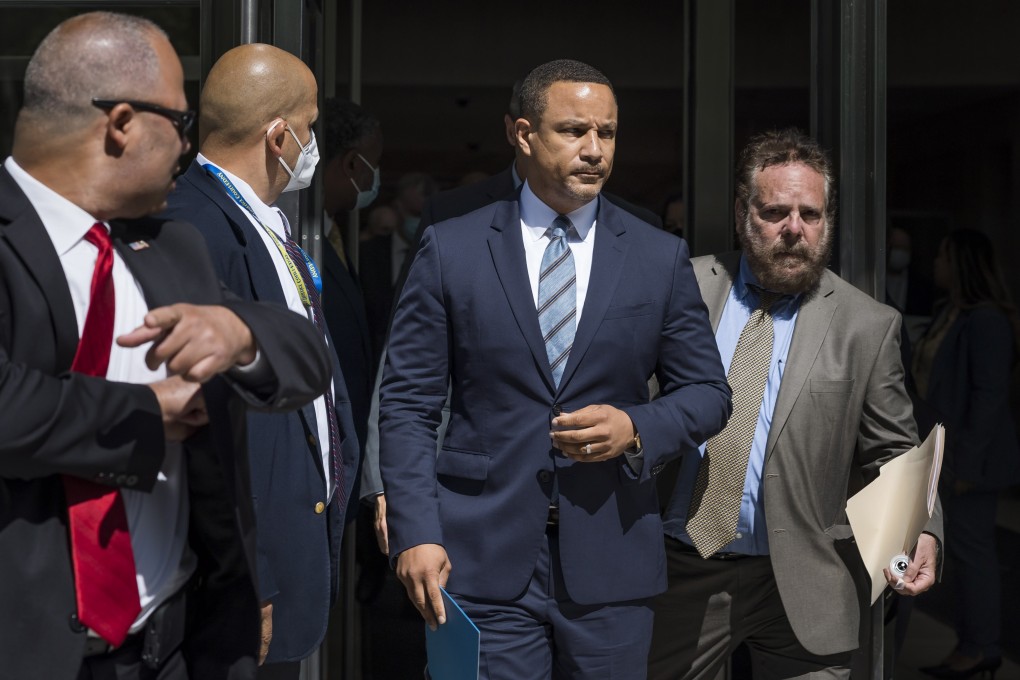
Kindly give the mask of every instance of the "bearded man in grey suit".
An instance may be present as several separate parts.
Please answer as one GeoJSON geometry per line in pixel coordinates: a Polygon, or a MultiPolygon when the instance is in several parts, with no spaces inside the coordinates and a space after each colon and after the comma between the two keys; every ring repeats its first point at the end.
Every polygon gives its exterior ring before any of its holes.
{"type": "MultiPolygon", "coordinates": [[[[850,677],[850,656],[859,643],[861,600],[854,580],[862,575],[844,508],[850,492],[878,474],[878,467],[918,443],[910,401],[904,388],[899,346],[900,314],[859,291],[827,269],[833,236],[835,204],[831,165],[821,147],[795,129],[755,136],[743,152],[737,175],[736,226],[743,251],[699,258],[692,261],[733,393],[734,410],[726,429],[701,448],[701,456],[685,456],[665,517],[669,589],[657,599],[648,678],[713,678],[734,648],[745,641],[751,652],[755,678],[850,677]]],[[[901,595],[917,595],[935,582],[942,527],[940,509],[919,538],[908,570],[901,579],[886,577],[901,595]]]]}

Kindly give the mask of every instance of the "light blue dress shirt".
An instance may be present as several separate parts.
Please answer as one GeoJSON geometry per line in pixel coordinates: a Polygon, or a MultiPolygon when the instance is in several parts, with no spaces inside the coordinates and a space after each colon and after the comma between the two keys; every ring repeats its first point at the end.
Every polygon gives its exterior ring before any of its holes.
{"type": "MultiPolygon", "coordinates": [[[[768,436],[799,308],[800,297],[785,296],[772,306],[774,337],[772,355],[747,467],[735,540],[723,547],[720,551],[752,555],[768,555],[769,549],[763,502],[761,495],[761,483],[768,436]]],[[[748,266],[745,258],[741,257],[738,275],[731,289],[716,332],[717,345],[727,375],[741,331],[759,304],[758,294],[747,285],[758,285],[758,281],[748,266]]],[[[704,442],[699,449],[700,456],[687,455],[683,458],[676,486],[665,515],[664,527],[667,534],[687,543],[692,543],[686,532],[687,514],[701,459],[705,451],[704,442]]]]}

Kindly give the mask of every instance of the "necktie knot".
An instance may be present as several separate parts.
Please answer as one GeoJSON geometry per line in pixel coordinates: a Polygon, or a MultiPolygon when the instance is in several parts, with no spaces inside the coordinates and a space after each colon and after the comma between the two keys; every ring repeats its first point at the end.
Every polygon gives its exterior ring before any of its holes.
{"type": "Polygon", "coordinates": [[[574,227],[568,217],[563,215],[559,215],[548,229],[546,233],[550,240],[554,241],[565,238],[574,227]]]}
{"type": "Polygon", "coordinates": [[[748,284],[748,287],[758,295],[759,299],[758,309],[767,314],[771,314],[771,309],[784,295],[784,294],[762,288],[753,284],[748,284]]]}
{"type": "Polygon", "coordinates": [[[84,238],[87,242],[99,249],[101,254],[112,247],[112,241],[109,233],[104,224],[96,221],[85,235],[84,238]]]}

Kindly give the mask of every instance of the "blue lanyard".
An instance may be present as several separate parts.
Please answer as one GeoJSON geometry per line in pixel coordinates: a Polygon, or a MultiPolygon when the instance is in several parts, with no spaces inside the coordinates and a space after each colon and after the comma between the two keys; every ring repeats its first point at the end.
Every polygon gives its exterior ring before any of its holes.
{"type": "MultiPolygon", "coordinates": [[[[252,207],[244,198],[223,171],[211,163],[205,163],[202,167],[221,182],[228,194],[240,207],[248,212],[255,220],[271,237],[280,252],[297,288],[303,304],[310,307],[311,303],[302,277],[287,252],[286,248],[276,233],[260,219],[252,207]]],[[[301,247],[294,243],[293,245],[301,255],[317,292],[321,295],[322,291],[322,279],[318,267],[301,247]]]]}

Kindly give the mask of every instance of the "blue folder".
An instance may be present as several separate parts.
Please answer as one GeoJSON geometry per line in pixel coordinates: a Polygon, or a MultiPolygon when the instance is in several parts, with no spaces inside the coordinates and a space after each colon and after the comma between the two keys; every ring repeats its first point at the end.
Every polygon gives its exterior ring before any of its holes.
{"type": "Polygon", "coordinates": [[[433,631],[425,626],[428,663],[428,676],[433,680],[477,680],[479,673],[479,656],[480,634],[476,626],[447,592],[441,588],[447,622],[433,631]]]}

